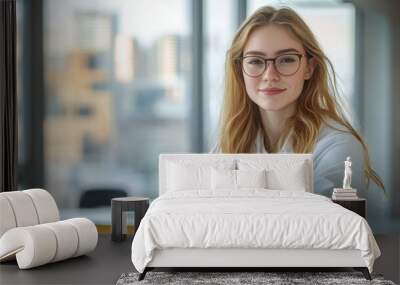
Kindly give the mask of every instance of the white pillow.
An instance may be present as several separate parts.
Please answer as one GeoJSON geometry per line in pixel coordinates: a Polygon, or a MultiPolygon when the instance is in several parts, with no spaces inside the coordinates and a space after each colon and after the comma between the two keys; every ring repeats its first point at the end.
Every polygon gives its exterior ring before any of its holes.
{"type": "Polygon", "coordinates": [[[267,172],[268,188],[275,190],[286,190],[303,191],[307,191],[308,187],[308,180],[306,174],[305,176],[306,171],[305,170],[306,164],[303,164],[289,171],[283,171],[275,169],[270,170],[267,172]]]}
{"type": "Polygon", "coordinates": [[[166,161],[166,191],[202,190],[211,190],[211,168],[220,169],[235,169],[235,160],[221,159],[175,159],[173,160],[166,161]]]}
{"type": "Polygon", "coordinates": [[[261,169],[263,170],[236,170],[237,182],[237,188],[267,188],[267,177],[266,175],[267,173],[265,169],[261,169]]]}
{"type": "Polygon", "coordinates": [[[307,161],[303,160],[256,160],[252,161],[243,159],[238,161],[238,168],[241,170],[257,170],[266,169],[267,177],[267,188],[275,190],[283,190],[306,191],[311,191],[308,189],[312,189],[311,184],[309,164],[307,161]]]}
{"type": "Polygon", "coordinates": [[[242,188],[266,188],[267,184],[266,177],[266,170],[250,170],[252,171],[240,170],[219,169],[211,168],[211,190],[219,190],[223,189],[238,190],[242,188]]]}
{"type": "Polygon", "coordinates": [[[169,162],[168,169],[167,187],[168,191],[181,191],[199,189],[210,189],[210,167],[204,166],[195,166],[185,165],[169,162]]]}
{"type": "Polygon", "coordinates": [[[236,189],[236,170],[226,169],[219,169],[211,168],[211,188],[212,190],[225,189],[229,189],[233,190],[236,189]]]}

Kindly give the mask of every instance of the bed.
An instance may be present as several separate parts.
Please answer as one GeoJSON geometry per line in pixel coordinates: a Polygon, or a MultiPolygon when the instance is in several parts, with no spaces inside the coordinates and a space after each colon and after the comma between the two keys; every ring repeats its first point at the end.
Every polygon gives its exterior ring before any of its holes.
{"type": "Polygon", "coordinates": [[[313,163],[311,154],[161,154],[159,158],[159,197],[153,201],[138,228],[132,243],[132,262],[140,274],[139,280],[143,279],[148,271],[155,268],[212,267],[236,268],[242,271],[246,268],[295,267],[350,267],[362,271],[366,279],[370,280],[374,262],[381,254],[366,219],[334,203],[325,196],[314,194],[313,184],[313,163]]]}

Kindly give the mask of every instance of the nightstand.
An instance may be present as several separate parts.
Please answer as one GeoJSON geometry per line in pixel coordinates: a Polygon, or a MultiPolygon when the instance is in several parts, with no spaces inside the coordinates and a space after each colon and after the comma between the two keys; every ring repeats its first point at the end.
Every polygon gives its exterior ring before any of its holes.
{"type": "Polygon", "coordinates": [[[125,214],[130,211],[134,211],[135,215],[135,233],[137,229],[149,206],[149,198],[143,197],[124,197],[120,198],[114,198],[111,200],[112,216],[112,241],[122,241],[127,238],[126,229],[126,218],[125,214]]]}
{"type": "Polygon", "coordinates": [[[345,208],[354,212],[361,216],[361,217],[366,218],[366,199],[364,198],[357,198],[359,199],[351,200],[336,200],[332,199],[333,202],[338,204],[345,208]]]}

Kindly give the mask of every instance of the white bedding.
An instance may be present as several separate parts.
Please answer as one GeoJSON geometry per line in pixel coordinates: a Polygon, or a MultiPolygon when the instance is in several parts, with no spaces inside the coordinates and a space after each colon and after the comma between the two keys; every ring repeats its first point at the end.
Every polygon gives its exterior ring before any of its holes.
{"type": "Polygon", "coordinates": [[[253,188],[236,191],[190,191],[168,192],[154,200],[140,224],[132,244],[132,261],[136,269],[141,273],[152,259],[154,249],[177,248],[287,248],[316,249],[358,249],[370,272],[372,272],[374,260],[380,256],[380,252],[367,221],[360,216],[334,203],[327,197],[306,192],[296,191],[270,190],[253,188]]]}

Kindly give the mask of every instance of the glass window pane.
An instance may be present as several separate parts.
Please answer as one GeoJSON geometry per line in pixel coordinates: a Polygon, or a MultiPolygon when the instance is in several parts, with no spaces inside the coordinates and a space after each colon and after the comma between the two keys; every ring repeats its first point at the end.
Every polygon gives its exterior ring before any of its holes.
{"type": "Polygon", "coordinates": [[[68,1],[58,0],[46,0],[45,4],[44,25],[46,108],[44,127],[45,173],[46,187],[54,195],[61,208],[78,208],[84,193],[90,190],[101,190],[104,195],[87,196],[92,206],[100,206],[109,201],[106,194],[110,192],[119,194],[123,191],[129,196],[143,196],[154,198],[158,195],[158,154],[165,152],[190,152],[189,125],[189,96],[191,73],[191,52],[190,45],[191,29],[189,1],[179,0],[136,1],[124,0],[115,1],[103,0],[68,1]]]}
{"type": "Polygon", "coordinates": [[[226,52],[229,48],[237,27],[236,20],[236,12],[235,1],[227,0],[216,1],[208,0],[205,3],[205,44],[204,51],[205,55],[204,76],[204,99],[206,107],[204,119],[208,137],[206,137],[206,152],[210,151],[213,145],[216,143],[218,122],[222,105],[223,94],[224,90],[224,68],[226,52]]]}

